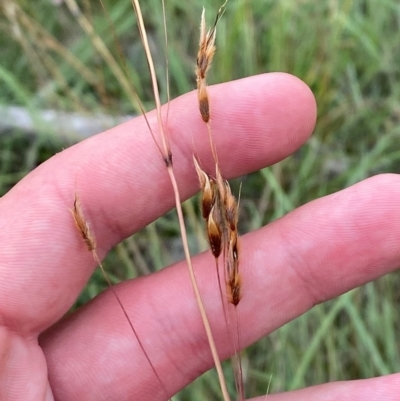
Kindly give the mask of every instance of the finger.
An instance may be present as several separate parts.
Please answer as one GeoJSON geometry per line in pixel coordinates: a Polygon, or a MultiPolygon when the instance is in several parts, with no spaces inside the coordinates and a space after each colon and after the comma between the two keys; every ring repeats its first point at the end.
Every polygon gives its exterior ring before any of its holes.
{"type": "Polygon", "coordinates": [[[400,379],[400,374],[394,374],[388,376],[376,378],[352,381],[335,382],[311,387],[286,393],[274,394],[269,395],[252,399],[252,401],[338,401],[374,401],[378,400],[391,401],[398,401],[399,397],[400,379]]]}
{"type": "MultiPolygon", "coordinates": [[[[340,192],[309,203],[259,231],[242,236],[240,267],[243,278],[243,297],[237,309],[242,346],[246,346],[305,312],[317,303],[327,300],[394,270],[398,265],[400,258],[400,207],[397,201],[400,196],[400,175],[382,175],[364,181],[340,192]]],[[[49,375],[54,391],[65,401],[76,399],[93,400],[101,394],[120,400],[127,400],[135,395],[144,400],[164,399],[165,395],[156,380],[121,311],[112,294],[106,293],[49,332],[43,339],[43,345],[49,365],[49,375]],[[69,384],[73,377],[76,385],[72,391],[69,384]],[[114,385],[110,379],[119,377],[118,385],[114,385]]],[[[184,264],[180,263],[149,277],[124,283],[116,288],[154,366],[161,377],[170,395],[175,393],[212,366],[212,359],[184,264]]],[[[232,351],[232,345],[227,337],[212,256],[207,252],[194,258],[196,273],[221,358],[227,358],[232,351]]]]}
{"type": "MultiPolygon", "coordinates": [[[[70,211],[73,205],[75,190],[79,195],[86,218],[97,240],[99,252],[101,256],[113,245],[170,209],[174,204],[172,189],[162,157],[153,141],[143,118],[139,118],[85,141],[57,155],[42,165],[13,188],[0,202],[0,228],[2,246],[0,250],[4,279],[0,280],[0,305],[12,305],[2,319],[15,330],[40,331],[67,311],[79,293],[95,266],[92,256],[87,250],[76,229],[70,211]],[[30,318],[39,315],[37,321],[30,318]]],[[[212,103],[212,126],[223,172],[228,178],[247,173],[286,157],[303,143],[311,133],[314,126],[316,112],[314,98],[306,85],[296,78],[283,74],[268,74],[212,87],[209,92],[212,103]]],[[[206,128],[199,115],[196,94],[192,92],[172,102],[170,107],[168,125],[176,174],[183,200],[198,191],[197,178],[193,168],[192,155],[195,150],[206,169],[211,168],[211,154],[206,128]]],[[[158,138],[154,113],[149,113],[149,122],[158,138]]]]}

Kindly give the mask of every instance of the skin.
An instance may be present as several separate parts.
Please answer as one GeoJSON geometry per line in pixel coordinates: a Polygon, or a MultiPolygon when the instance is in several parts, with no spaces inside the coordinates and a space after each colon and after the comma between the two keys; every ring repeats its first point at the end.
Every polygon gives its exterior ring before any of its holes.
{"type": "MultiPolygon", "coordinates": [[[[212,366],[212,360],[190,284],[185,263],[179,263],[151,276],[119,284],[116,289],[142,340],[147,352],[164,384],[164,390],[158,383],[111,291],[105,292],[73,314],[63,318],[96,267],[74,225],[70,211],[76,190],[79,194],[84,213],[97,240],[99,257],[103,257],[111,247],[171,209],[175,201],[164,163],[141,117],[60,152],[27,176],[0,200],[0,378],[0,399],[6,401],[164,400],[212,366]]],[[[243,278],[243,298],[238,309],[243,346],[248,345],[318,304],[396,269],[400,256],[400,177],[394,174],[373,177],[335,194],[311,202],[266,227],[242,237],[240,266],[243,278]]],[[[312,133],[316,119],[316,104],[310,89],[295,77],[284,74],[267,74],[208,88],[210,92],[213,130],[222,172],[228,178],[248,173],[282,160],[301,146],[312,133]]],[[[213,171],[213,163],[205,128],[197,109],[196,93],[192,92],[171,102],[168,124],[176,176],[184,200],[199,190],[192,160],[194,149],[206,171],[213,171]]],[[[267,396],[272,401],[313,400],[399,400],[400,374],[360,381],[332,383],[291,392],[267,396]]],[[[215,284],[214,259],[207,252],[192,259],[220,355],[227,358],[231,348],[226,340],[218,289],[215,284]]],[[[149,113],[150,124],[156,128],[155,114],[149,113]]]]}

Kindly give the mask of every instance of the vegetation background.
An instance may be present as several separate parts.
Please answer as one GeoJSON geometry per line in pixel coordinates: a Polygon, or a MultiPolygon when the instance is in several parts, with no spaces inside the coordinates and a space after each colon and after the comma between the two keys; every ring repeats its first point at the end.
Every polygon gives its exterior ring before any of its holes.
{"type": "MultiPolygon", "coordinates": [[[[230,0],[225,14],[218,27],[217,42],[218,49],[210,76],[211,82],[221,82],[267,71],[284,71],[298,76],[311,87],[317,100],[319,113],[315,134],[296,154],[278,164],[233,182],[234,190],[242,180],[241,232],[253,230],[311,200],[339,190],[372,175],[400,171],[400,3],[396,0],[230,0]]],[[[118,116],[139,113],[132,101],[132,82],[147,109],[152,108],[150,84],[130,2],[126,0],[105,1],[109,18],[97,0],[79,0],[80,11],[72,12],[73,0],[3,0],[0,6],[0,189],[1,196],[27,173],[58,151],[87,135],[74,124],[79,116],[89,117],[109,115],[118,122],[118,116]],[[65,112],[62,129],[46,121],[43,112],[46,108],[65,112]],[[19,106],[27,117],[27,126],[18,128],[10,114],[10,106],[19,106]],[[121,62],[114,36],[116,35],[126,62],[121,62]]],[[[286,325],[244,352],[247,396],[265,394],[270,381],[270,392],[293,389],[334,380],[365,378],[400,371],[399,335],[400,331],[400,275],[396,272],[317,307],[286,325]]],[[[180,257],[179,230],[174,214],[170,213],[115,248],[104,263],[115,282],[159,269],[180,257]]],[[[167,0],[168,50],[172,98],[195,87],[193,74],[201,10],[204,5],[211,21],[219,6],[216,0],[167,0]]],[[[166,100],[163,23],[160,0],[148,0],[143,3],[144,14],[159,70],[162,94],[166,100]]],[[[204,375],[177,396],[176,400],[220,399],[216,376],[212,372],[204,375]]],[[[197,199],[184,203],[194,249],[204,247],[201,222],[198,218],[197,199]]],[[[101,274],[96,272],[76,305],[82,304],[106,287],[101,274]]]]}

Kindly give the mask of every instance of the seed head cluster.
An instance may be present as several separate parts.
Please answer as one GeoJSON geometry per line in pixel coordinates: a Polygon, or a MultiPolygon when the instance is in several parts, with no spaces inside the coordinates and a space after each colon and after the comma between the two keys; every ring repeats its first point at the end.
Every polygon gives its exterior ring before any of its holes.
{"type": "Polygon", "coordinates": [[[201,204],[202,214],[206,224],[207,236],[211,251],[215,259],[218,259],[222,253],[224,259],[226,284],[227,288],[227,297],[229,302],[237,306],[241,298],[241,280],[239,272],[239,241],[237,228],[238,220],[238,203],[233,195],[228,182],[222,178],[218,165],[216,165],[216,178],[209,176],[200,166],[195,157],[194,162],[201,189],[201,204]]]}
{"type": "Polygon", "coordinates": [[[199,108],[202,120],[206,123],[215,164],[215,177],[208,175],[200,166],[195,157],[194,163],[201,187],[201,203],[202,215],[206,223],[207,236],[211,251],[217,262],[222,252],[223,259],[228,301],[236,307],[241,299],[241,280],[239,272],[239,241],[237,228],[238,220],[238,204],[227,181],[221,175],[215,146],[212,138],[210,124],[210,110],[206,79],[207,73],[211,65],[215,51],[216,25],[224,12],[227,1],[218,10],[214,25],[206,33],[205,16],[204,8],[201,16],[199,48],[197,58],[196,74],[199,108]]]}

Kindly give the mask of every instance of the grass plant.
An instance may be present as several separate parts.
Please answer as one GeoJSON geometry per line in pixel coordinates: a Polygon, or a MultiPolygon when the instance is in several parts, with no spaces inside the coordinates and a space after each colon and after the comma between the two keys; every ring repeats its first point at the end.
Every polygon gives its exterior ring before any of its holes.
{"type": "MultiPolygon", "coordinates": [[[[232,191],[237,194],[242,182],[239,232],[246,232],[261,227],[311,200],[332,193],[378,173],[400,171],[400,6],[396,0],[352,0],[324,2],[287,0],[273,1],[230,0],[223,18],[219,20],[214,68],[208,79],[209,84],[269,71],[284,71],[298,76],[312,88],[317,100],[319,114],[315,134],[296,154],[275,165],[231,183],[232,191]]],[[[0,190],[2,195],[25,174],[65,146],[40,118],[40,109],[50,108],[87,113],[103,112],[118,115],[140,112],[140,108],[132,109],[133,85],[146,110],[152,108],[151,82],[129,0],[103,1],[114,27],[114,33],[100,3],[89,0],[81,1],[82,14],[72,13],[65,2],[4,0],[0,6],[0,46],[2,50],[0,105],[20,105],[28,110],[34,122],[31,135],[27,136],[10,129],[0,132],[0,190]],[[126,62],[122,61],[113,36],[117,36],[126,62]],[[85,30],[82,15],[94,30],[85,30]],[[127,72],[131,79],[125,80],[119,75],[127,72]]],[[[319,305],[246,350],[243,355],[243,371],[247,397],[265,394],[270,383],[271,393],[335,380],[365,378],[400,371],[399,331],[400,279],[398,273],[393,273],[326,303],[319,305]]],[[[120,244],[108,256],[103,264],[113,283],[157,270],[182,256],[179,240],[180,229],[173,213],[169,213],[139,233],[120,244]]],[[[198,27],[203,5],[211,17],[218,11],[213,0],[187,1],[169,0],[166,9],[171,98],[196,87],[193,76],[199,31],[198,27]]],[[[160,82],[160,98],[166,102],[164,42],[162,9],[158,0],[147,0],[142,6],[150,47],[155,49],[155,72],[160,82]]],[[[212,371],[204,375],[174,398],[180,400],[219,399],[221,393],[212,371]]],[[[201,232],[202,218],[197,209],[198,199],[182,204],[188,222],[188,246],[196,252],[205,248],[201,232]]],[[[77,307],[106,288],[107,284],[101,274],[96,273],[77,302],[77,307]]],[[[234,393],[234,383],[230,368],[225,366],[229,392],[234,393]]]]}

